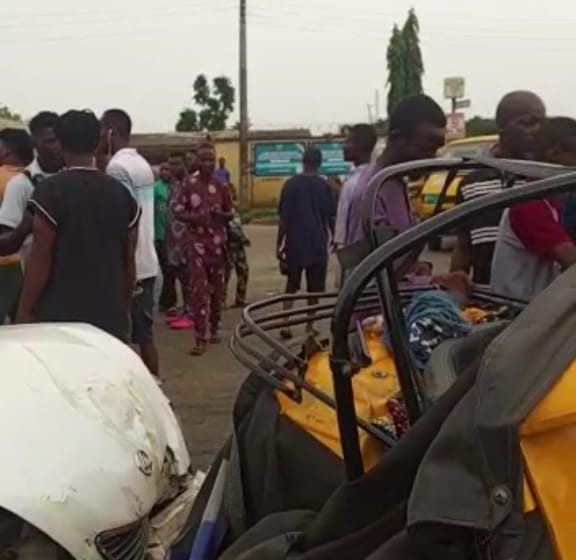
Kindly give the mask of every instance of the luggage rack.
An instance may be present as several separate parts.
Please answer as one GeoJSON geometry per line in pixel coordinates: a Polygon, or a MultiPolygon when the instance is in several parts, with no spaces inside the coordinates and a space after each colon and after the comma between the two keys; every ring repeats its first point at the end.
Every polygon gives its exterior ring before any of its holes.
{"type": "MultiPolygon", "coordinates": [[[[287,327],[304,327],[310,320],[311,313],[315,324],[332,319],[338,297],[338,292],[318,294],[279,295],[250,305],[244,309],[241,322],[234,329],[230,343],[230,349],[237,360],[269,385],[295,402],[302,402],[302,391],[309,393],[332,409],[337,410],[337,400],[313,385],[306,380],[307,358],[306,347],[313,346],[309,350],[328,349],[328,332],[312,335],[306,334],[286,341],[280,340],[279,331],[287,327]],[[286,311],[276,309],[289,300],[295,307],[286,311]],[[310,306],[310,299],[318,301],[310,306]]],[[[348,330],[348,344],[352,345],[351,375],[367,364],[365,360],[369,358],[364,350],[363,341],[358,325],[352,325],[348,330]]],[[[369,289],[360,297],[353,311],[357,312],[378,315],[382,313],[382,303],[376,289],[369,289]]],[[[511,301],[485,291],[474,291],[470,300],[476,305],[510,305],[511,301]]],[[[359,418],[355,418],[356,425],[391,447],[397,441],[376,426],[359,418]]],[[[437,289],[432,287],[401,288],[398,295],[404,306],[417,294],[437,289]]],[[[524,302],[516,302],[516,306],[519,311],[524,302]]]]}
{"type": "MultiPolygon", "coordinates": [[[[391,447],[397,441],[375,426],[356,416],[351,379],[362,364],[362,344],[355,335],[358,330],[351,321],[355,312],[383,315],[389,332],[400,387],[412,425],[425,411],[427,402],[424,397],[417,370],[409,350],[402,308],[415,294],[432,288],[400,289],[395,279],[393,262],[409,253],[419,253],[429,238],[460,226],[467,220],[487,211],[505,208],[511,204],[569,191],[576,182],[576,172],[555,166],[531,162],[478,158],[472,159],[428,160],[395,166],[377,173],[370,183],[364,198],[363,221],[366,242],[358,253],[358,263],[338,293],[282,295],[249,305],[243,312],[242,321],[233,332],[230,347],[237,360],[274,388],[299,403],[304,390],[336,411],[346,471],[350,480],[362,475],[363,467],[358,438],[358,426],[391,447]],[[515,189],[507,189],[497,194],[467,202],[433,217],[395,237],[383,238],[374,211],[378,192],[385,181],[396,176],[404,176],[414,171],[449,171],[441,196],[445,196],[450,180],[458,170],[494,169],[513,178],[506,185],[511,186],[516,176],[542,179],[515,189]],[[334,398],[308,383],[305,377],[307,364],[305,348],[310,342],[327,349],[330,344],[330,363],[333,376],[334,398]],[[311,313],[315,323],[331,320],[330,337],[298,337],[286,343],[275,334],[285,327],[304,326],[309,322],[311,313]],[[276,311],[285,301],[292,301],[295,307],[286,311],[276,311]],[[376,288],[369,288],[375,282],[376,288]]],[[[471,304],[507,305],[521,310],[525,303],[478,290],[471,295],[471,304]]]]}

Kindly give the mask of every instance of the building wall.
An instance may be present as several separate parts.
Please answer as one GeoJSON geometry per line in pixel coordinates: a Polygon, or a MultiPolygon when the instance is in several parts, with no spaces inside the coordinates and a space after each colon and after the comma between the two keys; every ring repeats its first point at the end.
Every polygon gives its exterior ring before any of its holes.
{"type": "MultiPolygon", "coordinates": [[[[133,144],[152,163],[157,164],[165,160],[171,151],[182,151],[195,148],[203,139],[205,135],[194,133],[169,133],[165,134],[133,134],[133,144]]],[[[251,173],[249,179],[249,194],[250,206],[256,208],[273,207],[277,205],[282,187],[288,177],[256,177],[251,173]]],[[[217,157],[224,157],[234,185],[239,188],[240,178],[240,154],[238,134],[234,131],[228,131],[221,133],[215,133],[211,134],[217,153],[217,157]]],[[[251,140],[249,146],[249,157],[252,161],[253,144],[257,142],[310,142],[320,138],[313,138],[308,130],[301,129],[282,131],[251,131],[251,140]]]]}
{"type": "MultiPolygon", "coordinates": [[[[254,208],[270,207],[276,206],[280,193],[286,177],[256,177],[250,174],[249,181],[249,194],[250,206],[254,208]]],[[[223,140],[215,139],[214,143],[218,157],[224,157],[234,185],[238,188],[240,183],[240,149],[238,140],[223,140]]],[[[249,144],[249,154],[252,154],[252,143],[249,144]]]]}

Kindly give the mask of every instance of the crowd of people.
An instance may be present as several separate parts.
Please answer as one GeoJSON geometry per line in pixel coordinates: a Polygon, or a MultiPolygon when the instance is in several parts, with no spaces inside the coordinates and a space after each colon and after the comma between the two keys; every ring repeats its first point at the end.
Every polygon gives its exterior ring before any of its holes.
{"type": "MultiPolygon", "coordinates": [[[[29,131],[8,128],[0,131],[0,322],[68,321],[88,323],[137,346],[148,369],[158,376],[160,365],[154,337],[154,312],[157,302],[173,329],[190,329],[193,334],[192,356],[205,354],[208,344],[218,344],[222,309],[227,299],[227,283],[233,271],[238,276],[235,306],[245,306],[248,275],[246,248],[249,242],[243,232],[234,189],[223,158],[218,163],[213,145],[206,140],[194,151],[171,154],[155,171],[130,143],[133,122],[125,111],[111,108],[98,119],[92,112],[72,110],[62,115],[42,111],[29,122],[29,131]],[[163,283],[156,303],[156,284],[161,277],[163,283]],[[178,308],[179,292],[184,303],[178,308]]],[[[362,212],[365,192],[374,174],[392,165],[434,157],[446,139],[446,117],[440,106],[425,94],[402,99],[390,116],[387,143],[381,154],[373,155],[378,136],[371,125],[360,124],[351,128],[344,144],[345,158],[355,166],[337,196],[328,179],[320,175],[322,153],[311,146],[303,156],[303,172],[287,180],[280,195],[277,252],[281,271],[286,277],[286,294],[299,292],[304,274],[308,293],[325,292],[330,249],[341,257],[365,239],[362,212]]],[[[507,211],[486,213],[459,231],[449,274],[434,275],[430,265],[409,255],[394,265],[399,281],[463,286],[483,285],[504,296],[529,300],[548,286],[560,271],[576,263],[574,195],[559,199],[546,199],[517,204],[507,211]]],[[[516,91],[503,97],[495,112],[500,137],[492,155],[500,158],[527,159],[567,166],[576,166],[576,121],[566,117],[547,117],[544,103],[534,92],[516,91]]],[[[415,224],[405,177],[388,179],[377,194],[375,214],[391,236],[407,230],[415,224]]],[[[505,173],[483,171],[466,175],[459,186],[458,203],[500,191],[510,180],[505,173]]],[[[282,338],[292,337],[289,327],[281,331],[282,338]]],[[[350,271],[343,265],[339,281],[350,271]]]]}
{"type": "MultiPolygon", "coordinates": [[[[326,234],[331,230],[334,248],[342,265],[342,279],[349,271],[350,254],[359,246],[360,253],[366,237],[362,220],[364,196],[369,183],[376,173],[390,166],[435,157],[446,138],[446,117],[441,107],[425,94],[402,99],[389,118],[387,143],[381,154],[373,155],[377,137],[372,125],[360,124],[351,128],[344,146],[345,158],[353,164],[354,170],[343,184],[336,207],[327,195],[328,183],[318,175],[319,160],[313,150],[306,152],[303,174],[286,182],[279,204],[280,222],[278,256],[287,276],[286,293],[292,293],[299,288],[302,271],[306,272],[308,291],[323,291],[329,252],[326,234]]],[[[549,285],[560,271],[576,263],[576,206],[574,194],[565,197],[545,199],[516,204],[507,211],[488,212],[466,224],[458,233],[449,273],[434,275],[430,263],[417,261],[411,254],[394,265],[398,281],[421,285],[430,283],[467,290],[478,285],[510,298],[528,301],[549,285]]],[[[530,91],[514,91],[503,97],[495,112],[500,138],[491,155],[497,158],[529,160],[572,167],[576,165],[576,121],[567,117],[547,117],[544,102],[530,91]]],[[[375,202],[375,216],[378,224],[382,224],[389,238],[412,227],[417,219],[412,210],[406,177],[392,177],[382,185],[375,202]]],[[[468,174],[459,185],[457,202],[461,203],[497,192],[510,185],[510,177],[505,173],[483,171],[468,174]]],[[[289,329],[283,335],[290,336],[289,329]]]]}
{"type": "Polygon", "coordinates": [[[248,268],[245,250],[248,241],[243,232],[232,184],[223,159],[217,168],[214,146],[206,140],[194,152],[174,153],[159,167],[157,179],[149,162],[130,146],[132,122],[125,110],[111,109],[98,119],[91,111],[70,110],[60,116],[52,112],[41,112],[29,122],[29,131],[8,128],[0,131],[0,323],[57,322],[81,322],[94,325],[122,340],[136,345],[149,371],[158,376],[160,367],[154,336],[155,284],[162,278],[159,306],[165,311],[173,328],[189,328],[193,333],[192,356],[203,355],[209,343],[220,343],[219,329],[227,282],[234,269],[238,277],[235,305],[245,305],[248,268]],[[183,307],[178,309],[178,281],[183,298],[183,307]]]}

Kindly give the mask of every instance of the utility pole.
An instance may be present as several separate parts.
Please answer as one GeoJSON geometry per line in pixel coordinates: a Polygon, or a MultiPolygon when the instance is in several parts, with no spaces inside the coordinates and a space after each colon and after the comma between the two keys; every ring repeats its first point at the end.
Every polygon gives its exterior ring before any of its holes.
{"type": "Polygon", "coordinates": [[[368,119],[369,124],[373,124],[374,120],[373,121],[373,116],[372,105],[369,103],[367,103],[368,119]]]}
{"type": "Polygon", "coordinates": [[[239,135],[240,153],[240,200],[242,209],[247,209],[250,204],[249,180],[250,172],[248,141],[249,118],[248,113],[247,55],[247,35],[246,0],[240,0],[239,25],[239,91],[240,113],[240,131],[239,135]]]}

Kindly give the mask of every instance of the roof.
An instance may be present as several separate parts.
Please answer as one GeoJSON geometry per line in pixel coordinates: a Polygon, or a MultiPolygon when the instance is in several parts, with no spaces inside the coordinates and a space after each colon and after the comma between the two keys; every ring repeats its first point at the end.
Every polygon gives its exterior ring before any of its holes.
{"type": "MultiPolygon", "coordinates": [[[[132,134],[132,143],[140,147],[155,147],[168,145],[173,148],[184,148],[192,146],[204,140],[209,136],[212,140],[234,141],[239,139],[239,132],[235,130],[222,131],[206,133],[189,132],[152,133],[132,134]]],[[[275,141],[279,139],[296,139],[309,138],[312,136],[309,129],[289,129],[285,130],[253,130],[249,131],[249,140],[268,140],[275,141]]]]}
{"type": "Polygon", "coordinates": [[[21,129],[26,128],[26,124],[19,121],[12,120],[8,119],[0,118],[0,130],[7,128],[17,128],[21,129]]]}

